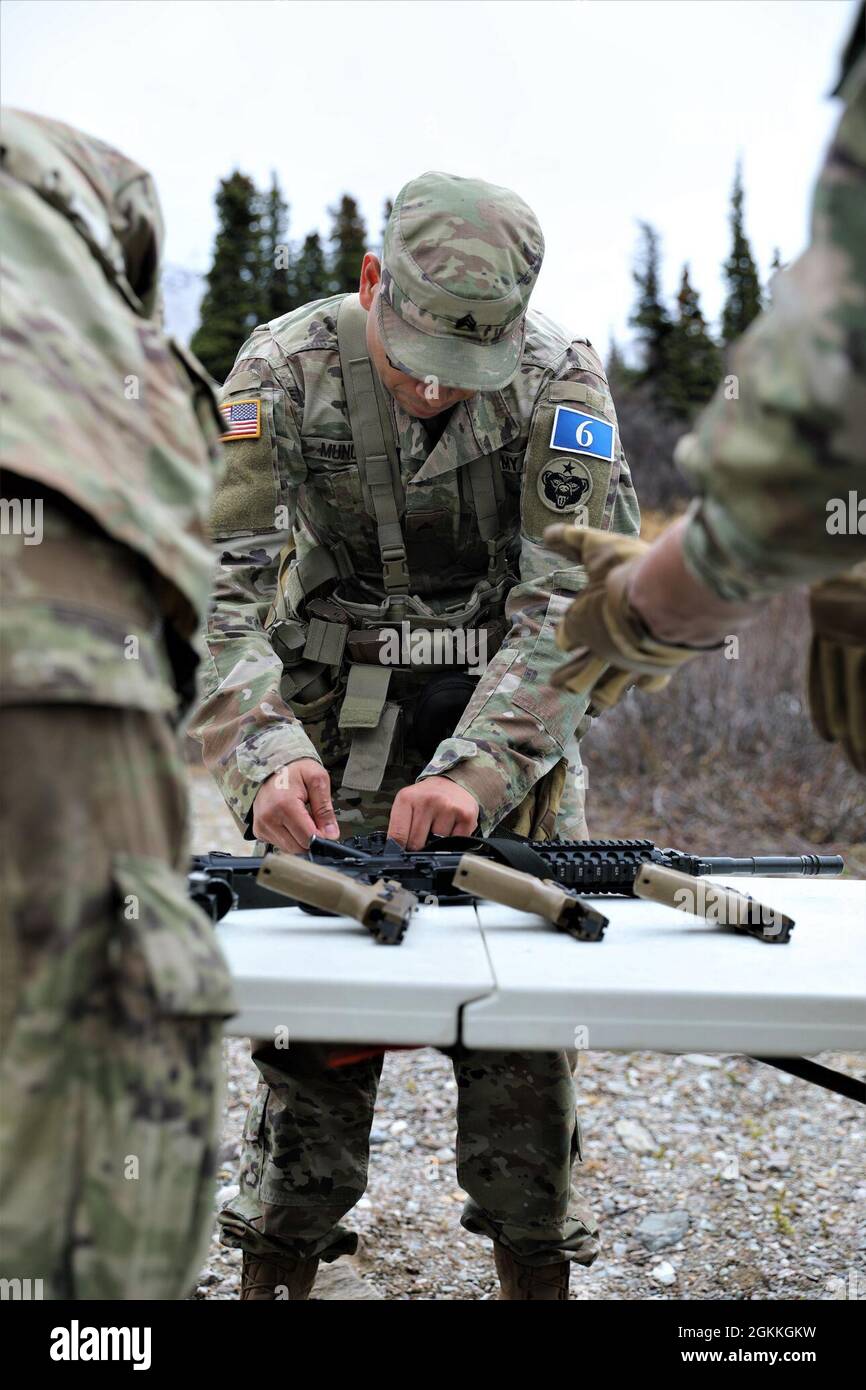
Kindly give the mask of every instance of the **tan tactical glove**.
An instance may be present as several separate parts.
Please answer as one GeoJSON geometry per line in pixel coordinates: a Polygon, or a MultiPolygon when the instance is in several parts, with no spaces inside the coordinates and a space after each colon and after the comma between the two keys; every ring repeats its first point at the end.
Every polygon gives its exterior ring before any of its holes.
{"type": "Polygon", "coordinates": [[[840,742],[857,772],[866,774],[866,562],[843,574],[814,586],[809,594],[813,632],[810,655],[809,682],[809,701],[813,721],[819,736],[830,742],[840,742]]]}
{"type": "Polygon", "coordinates": [[[558,524],[545,528],[544,545],[586,568],[589,582],[569,607],[557,631],[557,646],[573,653],[572,658],[553,673],[552,684],[592,696],[592,705],[598,709],[610,708],[633,685],[652,692],[663,689],[680,666],[691,659],[722,644],[707,648],[665,643],[655,639],[631,607],[627,595],[629,578],[649,546],[638,539],[599,530],[558,524]]]}

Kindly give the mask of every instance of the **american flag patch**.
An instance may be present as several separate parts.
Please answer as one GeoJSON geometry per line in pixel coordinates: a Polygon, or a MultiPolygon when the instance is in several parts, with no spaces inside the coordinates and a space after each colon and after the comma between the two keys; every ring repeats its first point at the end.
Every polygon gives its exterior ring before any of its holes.
{"type": "Polygon", "coordinates": [[[221,437],[222,441],[229,441],[245,438],[259,439],[261,433],[260,410],[260,401],[256,399],[246,399],[224,403],[220,408],[226,423],[226,431],[221,437]]]}

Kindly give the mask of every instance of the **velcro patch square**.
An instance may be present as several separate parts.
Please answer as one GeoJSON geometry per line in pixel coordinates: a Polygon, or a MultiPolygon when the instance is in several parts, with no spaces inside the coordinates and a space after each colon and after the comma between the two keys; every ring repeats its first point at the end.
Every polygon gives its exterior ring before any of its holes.
{"type": "Polygon", "coordinates": [[[258,439],[261,434],[261,405],[258,399],[250,398],[231,401],[221,405],[220,410],[226,423],[226,432],[220,437],[224,443],[240,439],[258,439]]]}

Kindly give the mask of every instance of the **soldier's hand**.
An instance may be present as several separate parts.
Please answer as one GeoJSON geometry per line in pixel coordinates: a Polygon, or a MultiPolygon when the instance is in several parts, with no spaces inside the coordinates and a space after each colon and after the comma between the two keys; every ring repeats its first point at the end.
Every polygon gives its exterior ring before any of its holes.
{"type": "Polygon", "coordinates": [[[442,835],[471,835],[478,823],[479,805],[475,797],[457,783],[444,776],[431,776],[400,791],[394,799],[387,834],[410,850],[422,849],[431,834],[442,835]]]}
{"type": "Polygon", "coordinates": [[[663,688],[681,665],[709,648],[659,641],[651,634],[629,602],[629,581],[650,547],[638,539],[608,532],[559,524],[545,529],[544,543],[573,562],[585,565],[589,581],[567,610],[557,632],[557,646],[572,653],[571,659],[553,673],[551,684],[591,696],[592,704],[600,710],[612,706],[633,684],[654,692],[663,688]]]}
{"type": "Polygon", "coordinates": [[[338,839],[340,834],[332,804],[329,774],[319,762],[310,758],[302,758],[284,766],[262,783],[253,803],[253,830],[257,839],[289,853],[305,853],[312,835],[338,839]]]}

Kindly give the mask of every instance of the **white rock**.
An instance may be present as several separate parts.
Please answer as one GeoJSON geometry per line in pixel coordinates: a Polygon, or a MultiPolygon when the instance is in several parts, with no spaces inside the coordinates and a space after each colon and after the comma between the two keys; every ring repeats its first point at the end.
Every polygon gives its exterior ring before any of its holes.
{"type": "Polygon", "coordinates": [[[652,1269],[650,1278],[666,1286],[671,1286],[676,1282],[677,1274],[673,1265],[669,1261],[664,1261],[652,1269]]]}
{"type": "Polygon", "coordinates": [[[615,1127],[615,1132],[624,1146],[631,1151],[637,1153],[655,1153],[660,1145],[646,1127],[634,1120],[623,1119],[616,1122],[615,1127]]]}
{"type": "Polygon", "coordinates": [[[787,1151],[779,1149],[771,1152],[767,1155],[766,1162],[766,1167],[772,1170],[779,1171],[787,1171],[790,1166],[790,1157],[787,1151]]]}
{"type": "Polygon", "coordinates": [[[406,1120],[396,1120],[389,1128],[389,1133],[393,1136],[397,1136],[403,1133],[408,1127],[406,1120]]]}

